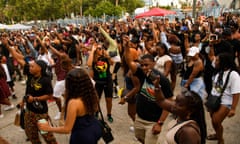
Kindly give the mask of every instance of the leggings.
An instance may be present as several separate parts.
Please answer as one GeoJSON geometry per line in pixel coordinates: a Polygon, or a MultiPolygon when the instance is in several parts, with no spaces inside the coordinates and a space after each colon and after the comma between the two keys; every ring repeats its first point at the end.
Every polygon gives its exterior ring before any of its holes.
{"type": "Polygon", "coordinates": [[[115,76],[113,80],[114,85],[117,86],[118,84],[118,82],[117,73],[121,66],[121,63],[120,62],[116,62],[115,66],[114,67],[113,72],[115,75],[115,76]]]}

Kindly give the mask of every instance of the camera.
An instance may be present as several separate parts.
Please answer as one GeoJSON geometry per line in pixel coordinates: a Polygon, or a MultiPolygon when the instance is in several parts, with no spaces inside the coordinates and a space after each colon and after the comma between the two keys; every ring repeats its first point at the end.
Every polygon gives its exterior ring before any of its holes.
{"type": "Polygon", "coordinates": [[[216,34],[212,34],[209,36],[209,40],[212,41],[218,40],[218,36],[216,34]]]}

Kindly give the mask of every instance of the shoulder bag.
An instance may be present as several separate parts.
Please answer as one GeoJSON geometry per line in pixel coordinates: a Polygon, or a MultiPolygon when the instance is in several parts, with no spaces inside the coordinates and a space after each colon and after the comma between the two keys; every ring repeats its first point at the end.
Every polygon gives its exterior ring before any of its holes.
{"type": "Polygon", "coordinates": [[[221,91],[220,96],[216,96],[211,94],[212,95],[209,95],[205,104],[208,109],[209,110],[213,112],[216,112],[220,107],[221,103],[221,99],[223,95],[224,90],[225,91],[227,84],[229,80],[229,75],[230,77],[231,69],[228,73],[227,77],[222,90],[221,91]]]}
{"type": "Polygon", "coordinates": [[[100,118],[99,121],[101,125],[102,129],[102,137],[104,141],[106,144],[114,140],[114,138],[112,134],[110,126],[107,124],[103,117],[103,116],[99,103],[98,105],[100,114],[100,118]]]}

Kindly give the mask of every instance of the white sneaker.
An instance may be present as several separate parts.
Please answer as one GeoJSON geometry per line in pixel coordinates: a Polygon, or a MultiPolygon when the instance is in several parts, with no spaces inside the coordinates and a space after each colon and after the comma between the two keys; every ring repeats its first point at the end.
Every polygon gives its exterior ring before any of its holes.
{"type": "Polygon", "coordinates": [[[3,118],[5,116],[2,114],[1,113],[0,118],[3,118]]]}
{"type": "Polygon", "coordinates": [[[61,112],[58,112],[56,116],[55,115],[54,120],[59,120],[61,117],[61,112]]]}
{"type": "Polygon", "coordinates": [[[131,132],[134,132],[134,126],[130,126],[129,129],[131,132]]]}
{"type": "Polygon", "coordinates": [[[9,106],[7,106],[3,109],[6,111],[11,110],[15,108],[13,104],[9,106]]]}
{"type": "Polygon", "coordinates": [[[120,96],[116,95],[113,95],[113,98],[118,98],[120,96]]]}

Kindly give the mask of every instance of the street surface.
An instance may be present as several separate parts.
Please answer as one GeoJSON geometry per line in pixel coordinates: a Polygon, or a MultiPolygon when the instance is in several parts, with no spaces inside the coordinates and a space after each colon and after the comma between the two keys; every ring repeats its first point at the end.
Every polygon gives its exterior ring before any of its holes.
{"type": "MultiPolygon", "coordinates": [[[[113,101],[112,115],[114,120],[113,124],[109,124],[112,129],[113,134],[115,139],[111,144],[140,144],[134,137],[134,133],[129,130],[129,128],[132,124],[131,120],[127,114],[127,104],[123,105],[118,105],[119,99],[115,98],[113,101]]],[[[26,137],[24,132],[18,127],[13,124],[15,116],[17,109],[9,111],[3,111],[4,106],[2,106],[2,111],[4,115],[4,118],[0,118],[0,136],[7,140],[11,144],[30,144],[30,142],[26,142],[26,137]]],[[[223,123],[224,129],[224,134],[225,144],[240,144],[240,104],[238,104],[236,115],[232,118],[226,118],[223,123]]],[[[11,102],[16,105],[21,99],[24,94],[25,89],[25,85],[23,85],[19,82],[16,82],[16,96],[18,96],[18,100],[11,99],[11,102]]],[[[58,121],[55,121],[53,118],[56,114],[57,107],[54,101],[49,104],[49,114],[51,117],[54,124],[58,126],[58,121]]],[[[69,135],[65,134],[55,134],[56,137],[59,144],[68,144],[69,140],[69,135]]],[[[164,144],[164,138],[166,131],[166,126],[168,122],[172,118],[170,113],[168,118],[163,127],[159,140],[159,144],[164,144]]],[[[213,131],[208,113],[206,113],[206,117],[208,130],[208,133],[212,133],[213,131]]],[[[101,99],[101,106],[106,118],[106,110],[105,103],[104,99],[101,99]]],[[[119,72],[119,81],[121,86],[123,86],[123,81],[122,74],[123,73],[119,72]]],[[[180,90],[179,83],[180,79],[178,77],[178,86],[175,91],[175,96],[180,90]]],[[[207,144],[217,144],[217,141],[207,141],[207,144]]],[[[98,144],[102,144],[104,143],[101,139],[98,144]]],[[[44,144],[43,139],[42,142],[44,144]]]]}

